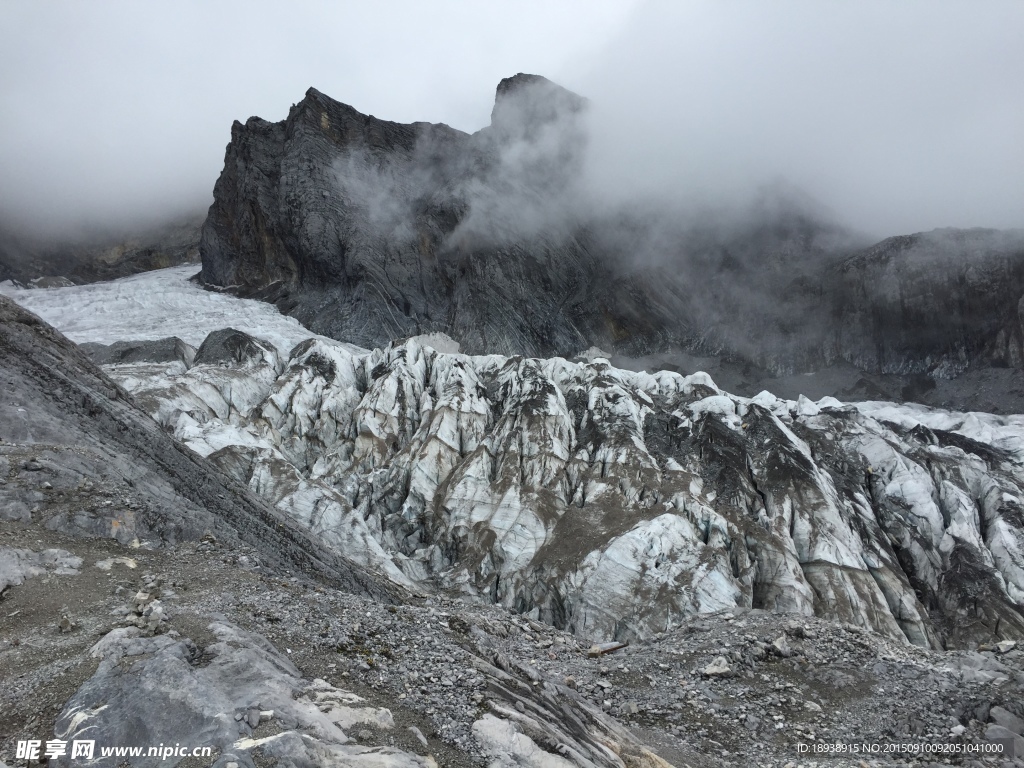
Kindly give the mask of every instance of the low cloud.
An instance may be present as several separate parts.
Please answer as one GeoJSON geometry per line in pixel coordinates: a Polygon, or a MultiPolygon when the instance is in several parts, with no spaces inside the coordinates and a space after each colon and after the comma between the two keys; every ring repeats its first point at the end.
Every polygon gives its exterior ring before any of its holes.
{"type": "Polygon", "coordinates": [[[801,189],[851,226],[878,237],[945,226],[1024,227],[1024,93],[1018,83],[1024,68],[1024,49],[1017,38],[1024,25],[1024,5],[1016,2],[864,2],[840,4],[782,0],[770,3],[664,2],[644,3],[599,56],[577,70],[568,84],[584,92],[593,100],[591,187],[618,195],[675,200],[690,208],[752,199],[766,185],[786,184],[801,189]]]}
{"type": "Polygon", "coordinates": [[[0,214],[2,225],[52,234],[88,227],[131,227],[208,206],[232,120],[255,114],[279,120],[310,84],[366,113],[393,120],[445,122],[469,133],[488,125],[494,84],[519,70],[541,74],[588,98],[587,149],[575,188],[555,195],[565,206],[529,199],[538,179],[526,178],[565,136],[557,132],[505,149],[499,184],[466,191],[476,201],[465,228],[543,227],[579,211],[666,208],[698,222],[707,210],[757,207],[767,188],[797,190],[822,212],[871,237],[949,226],[1024,227],[1024,99],[1019,84],[1024,52],[1016,37],[1024,25],[1024,4],[1003,0],[980,4],[944,0],[837,4],[789,0],[771,3],[673,2],[524,3],[517,11],[461,4],[384,3],[356,9],[312,2],[286,6],[268,3],[13,3],[0,8],[0,91],[6,114],[0,129],[0,214]]]}

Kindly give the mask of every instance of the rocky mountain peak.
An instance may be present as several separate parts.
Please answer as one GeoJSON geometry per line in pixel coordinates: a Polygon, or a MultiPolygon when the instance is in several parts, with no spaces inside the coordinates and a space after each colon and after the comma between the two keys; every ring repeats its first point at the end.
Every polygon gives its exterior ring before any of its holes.
{"type": "Polygon", "coordinates": [[[773,379],[830,369],[843,381],[821,393],[841,395],[858,388],[864,375],[893,378],[885,391],[901,393],[911,377],[925,377],[937,404],[978,409],[973,390],[940,384],[982,368],[1000,371],[999,395],[985,406],[1004,411],[1016,409],[1012,371],[1024,366],[1024,339],[1017,309],[1024,290],[1024,240],[1019,233],[943,232],[880,243],[874,249],[796,191],[774,188],[749,207],[700,217],[667,201],[637,203],[597,212],[586,201],[583,168],[587,153],[586,99],[538,75],[520,73],[498,83],[490,125],[472,135],[428,122],[401,124],[366,115],[311,88],[281,123],[253,119],[235,127],[201,238],[204,284],[266,299],[319,334],[370,347],[411,335],[444,332],[471,353],[570,357],[592,345],[635,361],[655,355],[694,355],[738,365],[737,390],[753,395],[773,379]]]}
{"type": "Polygon", "coordinates": [[[542,76],[521,73],[501,80],[497,87],[495,101],[491,116],[491,127],[500,133],[518,137],[532,134],[542,127],[574,117],[586,108],[587,100],[542,76]]]}

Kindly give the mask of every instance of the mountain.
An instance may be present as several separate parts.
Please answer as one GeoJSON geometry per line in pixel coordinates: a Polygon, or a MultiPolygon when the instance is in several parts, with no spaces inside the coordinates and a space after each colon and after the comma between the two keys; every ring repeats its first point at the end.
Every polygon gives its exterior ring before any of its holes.
{"type": "Polygon", "coordinates": [[[471,136],[442,125],[392,123],[365,116],[311,89],[283,123],[272,124],[255,118],[232,127],[232,140],[202,236],[203,280],[211,286],[229,287],[269,298],[313,329],[358,344],[372,344],[423,331],[447,330],[475,350],[544,352],[587,348],[588,328],[607,324],[589,298],[604,269],[582,243],[539,226],[528,242],[503,241],[543,217],[544,199],[536,196],[539,187],[553,195],[567,183],[578,157],[576,124],[584,105],[582,100],[542,78],[521,75],[502,82],[489,128],[471,136]],[[515,168],[507,168],[502,151],[510,147],[526,148],[515,168]],[[542,141],[544,151],[531,152],[532,141],[542,141]]]}
{"type": "Polygon", "coordinates": [[[37,235],[20,234],[11,227],[0,226],[0,282],[8,280],[36,287],[89,283],[115,279],[145,271],[199,262],[199,242],[203,216],[192,215],[126,232],[105,232],[59,238],[42,238],[37,235]]]}
{"type": "Polygon", "coordinates": [[[472,135],[431,123],[396,124],[365,115],[311,88],[280,124],[254,118],[235,125],[201,240],[204,284],[272,302],[315,332],[365,346],[379,346],[405,336],[442,331],[469,353],[569,357],[596,345],[620,360],[694,354],[748,372],[736,380],[750,396],[775,378],[832,370],[842,383],[825,394],[882,391],[888,396],[971,410],[980,391],[995,388],[985,407],[1012,413],[1024,400],[1024,383],[1005,371],[1021,371],[1019,303],[1024,293],[1024,231],[945,230],[895,237],[873,245],[789,189],[771,188],[742,210],[708,212],[678,209],[666,201],[610,205],[588,186],[587,101],[542,78],[521,74],[500,82],[490,125],[472,135]]]}
{"type": "Polygon", "coordinates": [[[852,238],[837,227],[816,222],[794,210],[773,216],[766,204],[737,226],[683,225],[672,212],[624,210],[596,218],[576,202],[586,149],[586,102],[543,78],[520,74],[499,83],[491,125],[472,135],[434,124],[400,125],[365,116],[311,88],[282,124],[253,119],[235,126],[201,241],[204,283],[268,299],[318,333],[370,347],[416,333],[443,332],[458,340],[468,352],[568,356],[591,346],[640,352],[672,344],[720,350],[727,335],[719,329],[739,306],[736,285],[754,290],[766,277],[750,263],[764,256],[772,285],[792,279],[793,266],[849,244],[852,238]],[[703,291],[691,290],[698,277],[703,291]]]}
{"type": "Polygon", "coordinates": [[[1024,278],[1024,232],[1014,231],[948,229],[886,239],[838,264],[829,275],[834,284],[829,293],[835,318],[834,353],[867,370],[889,373],[927,372],[938,378],[950,378],[978,362],[1000,367],[1022,368],[1022,282],[1024,278]]]}
{"type": "Polygon", "coordinates": [[[365,116],[312,90],[283,123],[237,122],[201,237],[202,286],[186,265],[161,270],[158,249],[54,257],[63,280],[37,280],[42,262],[18,245],[18,282],[0,288],[0,768],[33,759],[31,748],[94,739],[100,764],[393,768],[683,768],[784,764],[846,744],[890,743],[927,756],[1024,746],[1024,417],[883,401],[895,387],[902,399],[970,401],[973,386],[999,389],[992,400],[1011,411],[1024,350],[1020,313],[1022,233],[947,229],[868,244],[786,189],[770,190],[744,210],[701,216],[656,203],[603,207],[586,195],[588,102],[539,76],[518,75],[499,84],[490,126],[472,135],[429,124],[400,125],[365,116]],[[812,387],[848,391],[851,397],[803,396],[812,387]],[[783,396],[753,389],[771,379],[783,396]]]}

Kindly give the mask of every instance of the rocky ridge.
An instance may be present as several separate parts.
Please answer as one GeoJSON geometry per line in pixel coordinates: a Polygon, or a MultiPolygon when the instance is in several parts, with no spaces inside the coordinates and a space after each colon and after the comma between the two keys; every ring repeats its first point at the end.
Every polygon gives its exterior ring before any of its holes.
{"type": "Polygon", "coordinates": [[[72,342],[7,298],[0,296],[0,380],[4,381],[6,396],[0,406],[5,454],[0,471],[34,479],[56,471],[60,478],[40,487],[33,483],[0,485],[0,517],[6,521],[35,522],[52,529],[85,536],[111,537],[125,544],[147,542],[157,545],[197,539],[208,532],[228,539],[262,543],[267,558],[312,570],[331,582],[386,598],[391,588],[386,582],[377,582],[333,551],[323,548],[307,531],[217,470],[214,465],[177,443],[146,416],[122,388],[105,375],[72,342]],[[14,444],[30,447],[7,451],[14,444]],[[90,502],[80,506],[80,493],[90,502]]]}
{"type": "Polygon", "coordinates": [[[204,284],[271,301],[315,332],[372,348],[415,334],[444,332],[473,354],[572,355],[591,346],[634,357],[676,351],[737,361],[762,379],[847,365],[871,375],[914,377],[900,383],[912,400],[940,382],[979,370],[1021,365],[1019,302],[1024,294],[1024,232],[944,230],[890,238],[875,245],[831,220],[797,194],[771,189],[746,209],[729,213],[680,210],[668,203],[609,204],[588,183],[588,112],[585,100],[540,77],[520,74],[499,83],[491,124],[472,135],[430,123],[397,124],[366,115],[311,88],[280,124],[253,118],[235,125],[201,240],[204,284]]]}

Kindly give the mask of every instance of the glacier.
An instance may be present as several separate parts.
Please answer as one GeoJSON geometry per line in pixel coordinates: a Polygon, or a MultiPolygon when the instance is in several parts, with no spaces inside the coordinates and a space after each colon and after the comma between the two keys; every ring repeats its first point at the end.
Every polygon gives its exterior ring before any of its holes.
{"type": "Polygon", "coordinates": [[[105,369],[162,427],[364,567],[415,590],[445,590],[503,606],[594,640],[633,640],[670,630],[695,614],[754,609],[836,618],[921,647],[953,647],[1024,634],[1024,417],[950,412],[908,404],[777,398],[766,391],[750,399],[723,392],[706,373],[620,371],[593,353],[573,360],[459,354],[458,345],[440,335],[407,338],[372,351],[315,335],[264,303],[204,290],[189,281],[189,268],[172,268],[105,284],[51,289],[0,289],[78,342],[101,343],[176,337],[197,350],[193,362],[148,360],[106,365],[105,369]]]}

